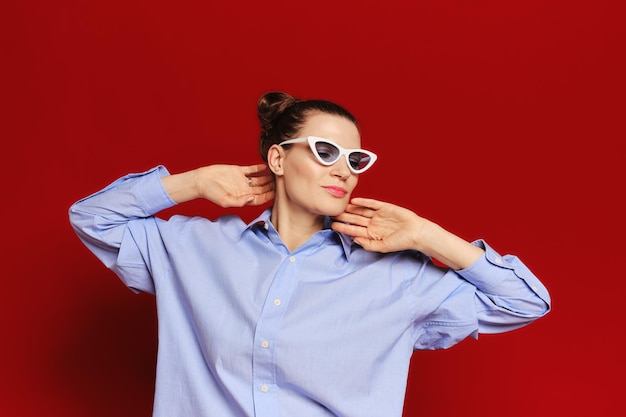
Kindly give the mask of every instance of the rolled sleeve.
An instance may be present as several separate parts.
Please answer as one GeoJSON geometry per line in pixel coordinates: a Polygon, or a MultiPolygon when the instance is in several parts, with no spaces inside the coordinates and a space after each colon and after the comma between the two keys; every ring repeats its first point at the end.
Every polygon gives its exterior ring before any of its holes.
{"type": "Polygon", "coordinates": [[[158,221],[153,215],[176,204],[165,190],[161,178],[170,174],[164,166],[160,165],[145,172],[129,174],[113,182],[103,189],[73,204],[69,211],[70,222],[81,240],[105,265],[115,271],[129,287],[134,290],[153,292],[154,288],[150,278],[150,271],[153,267],[150,254],[160,250],[159,239],[158,221]]]}
{"type": "Polygon", "coordinates": [[[520,259],[512,255],[508,255],[502,256],[492,248],[484,240],[478,240],[472,243],[485,250],[484,255],[468,268],[457,271],[461,276],[486,293],[512,297],[519,296],[520,290],[525,289],[529,295],[531,293],[538,297],[548,305],[550,304],[550,297],[547,289],[543,284],[520,259]]]}
{"type": "Polygon", "coordinates": [[[473,243],[485,250],[484,255],[468,268],[457,271],[459,275],[476,287],[476,305],[480,327],[480,333],[497,333],[521,327],[547,314],[550,310],[550,297],[547,289],[541,282],[520,259],[512,255],[500,255],[484,241],[480,240],[473,243]]]}

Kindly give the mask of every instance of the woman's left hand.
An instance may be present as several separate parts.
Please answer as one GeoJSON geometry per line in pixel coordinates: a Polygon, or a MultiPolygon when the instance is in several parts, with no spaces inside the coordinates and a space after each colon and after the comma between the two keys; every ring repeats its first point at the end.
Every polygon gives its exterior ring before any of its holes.
{"type": "Polygon", "coordinates": [[[484,253],[482,249],[449,232],[433,222],[419,216],[410,210],[388,203],[372,199],[360,198],[353,198],[343,213],[335,217],[332,226],[333,230],[352,236],[355,242],[367,250],[386,253],[404,250],[417,250],[431,257],[436,258],[445,265],[456,270],[467,268],[477,260],[484,253]]]}
{"type": "Polygon", "coordinates": [[[393,204],[366,198],[353,198],[346,208],[345,212],[334,218],[332,229],[353,237],[355,242],[367,250],[385,253],[410,249],[420,250],[419,240],[422,230],[429,221],[420,217],[410,210],[393,204]]]}

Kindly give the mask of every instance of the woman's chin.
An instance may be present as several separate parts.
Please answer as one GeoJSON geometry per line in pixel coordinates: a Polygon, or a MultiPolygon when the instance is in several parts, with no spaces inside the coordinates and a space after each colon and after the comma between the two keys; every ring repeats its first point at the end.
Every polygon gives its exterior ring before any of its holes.
{"type": "Polygon", "coordinates": [[[330,207],[326,210],[323,210],[323,215],[331,217],[335,217],[345,212],[345,210],[347,206],[347,204],[343,204],[345,205],[330,207]]]}

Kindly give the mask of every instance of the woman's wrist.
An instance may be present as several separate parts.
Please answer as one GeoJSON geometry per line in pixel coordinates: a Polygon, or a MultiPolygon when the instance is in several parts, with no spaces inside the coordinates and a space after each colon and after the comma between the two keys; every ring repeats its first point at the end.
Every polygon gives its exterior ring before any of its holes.
{"type": "Polygon", "coordinates": [[[199,174],[198,169],[168,176],[162,178],[162,182],[166,191],[172,200],[178,203],[189,201],[200,197],[198,181],[199,174]]]}
{"type": "Polygon", "coordinates": [[[436,259],[451,268],[457,270],[465,269],[474,263],[484,252],[482,249],[470,243],[446,230],[437,224],[429,221],[422,229],[421,236],[421,247],[420,251],[436,259]]]}

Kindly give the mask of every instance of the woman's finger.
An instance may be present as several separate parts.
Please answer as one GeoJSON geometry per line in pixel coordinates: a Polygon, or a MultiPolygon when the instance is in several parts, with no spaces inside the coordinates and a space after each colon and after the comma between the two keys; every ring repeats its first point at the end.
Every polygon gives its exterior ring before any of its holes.
{"type": "Polygon", "coordinates": [[[261,193],[253,195],[248,196],[246,203],[248,205],[259,205],[264,204],[274,198],[274,194],[273,190],[268,190],[268,191],[261,193]]]}
{"type": "Polygon", "coordinates": [[[244,175],[249,176],[259,176],[263,175],[267,170],[268,172],[268,168],[266,164],[253,164],[255,165],[243,166],[242,168],[244,175]]]}
{"type": "Polygon", "coordinates": [[[272,176],[267,176],[263,175],[265,176],[257,176],[259,177],[251,176],[247,176],[246,179],[247,177],[248,186],[253,187],[271,185],[273,188],[274,180],[272,176]]]}
{"type": "Polygon", "coordinates": [[[375,210],[370,209],[370,208],[358,205],[352,204],[351,203],[346,206],[345,212],[348,213],[368,218],[372,218],[375,213],[375,210]]]}
{"type": "Polygon", "coordinates": [[[333,222],[331,226],[332,229],[338,232],[346,234],[353,237],[364,237],[364,238],[368,237],[367,230],[365,227],[360,226],[352,224],[348,224],[340,222],[333,222]]]}
{"type": "Polygon", "coordinates": [[[355,197],[350,201],[353,205],[371,209],[375,211],[381,209],[386,203],[375,199],[359,197],[355,197]]]}
{"type": "Polygon", "coordinates": [[[274,186],[273,182],[268,184],[262,184],[254,187],[253,192],[254,190],[254,194],[260,195],[275,191],[274,190],[274,186]]]}
{"type": "Polygon", "coordinates": [[[362,226],[366,226],[369,222],[370,217],[359,215],[361,214],[356,214],[345,212],[333,218],[338,221],[351,224],[362,226]]]}

